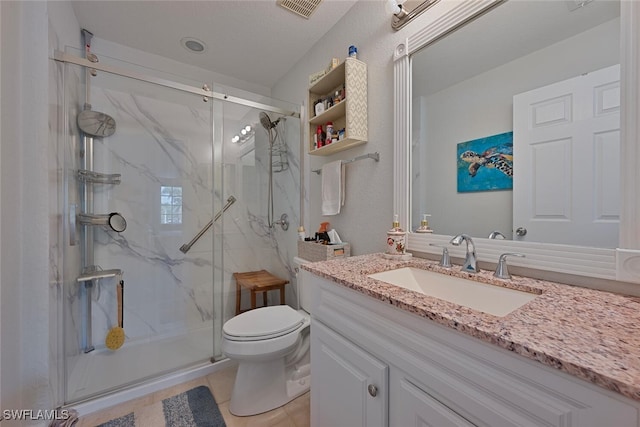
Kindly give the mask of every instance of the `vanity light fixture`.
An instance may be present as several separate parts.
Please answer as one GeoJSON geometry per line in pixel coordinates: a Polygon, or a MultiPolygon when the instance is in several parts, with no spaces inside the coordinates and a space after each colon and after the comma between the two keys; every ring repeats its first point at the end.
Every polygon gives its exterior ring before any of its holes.
{"type": "Polygon", "coordinates": [[[242,144],[244,143],[253,136],[254,136],[255,132],[254,127],[250,125],[245,125],[247,126],[242,127],[238,134],[232,137],[231,142],[237,144],[242,144]]]}
{"type": "Polygon", "coordinates": [[[386,0],[386,8],[388,12],[393,14],[391,27],[397,31],[409,23],[413,19],[421,14],[437,3],[440,0],[429,0],[417,1],[409,0],[405,1],[399,0],[386,0]]]}
{"type": "Polygon", "coordinates": [[[399,4],[398,0],[387,0],[386,3],[386,8],[388,12],[393,14],[394,16],[400,20],[404,18],[409,14],[400,2],[399,4]]]}

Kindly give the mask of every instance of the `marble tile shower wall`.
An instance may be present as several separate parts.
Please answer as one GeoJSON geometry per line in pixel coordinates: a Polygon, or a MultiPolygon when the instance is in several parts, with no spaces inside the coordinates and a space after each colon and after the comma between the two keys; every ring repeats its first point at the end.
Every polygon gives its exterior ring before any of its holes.
{"type": "MultiPolygon", "coordinates": [[[[250,271],[265,269],[281,277],[288,278],[292,283],[285,288],[287,303],[296,307],[295,274],[292,258],[297,255],[296,231],[300,222],[299,211],[300,178],[299,158],[300,124],[298,119],[288,118],[278,127],[287,146],[288,169],[274,174],[274,215],[277,220],[284,212],[288,215],[290,226],[286,232],[276,225],[273,230],[269,230],[267,218],[269,163],[269,146],[267,133],[260,127],[256,129],[255,140],[255,149],[247,155],[253,158],[246,165],[239,159],[225,158],[225,194],[234,194],[239,200],[231,209],[224,222],[224,277],[225,295],[233,295],[236,286],[231,275],[235,272],[250,271]]],[[[224,320],[231,318],[235,313],[235,296],[225,299],[224,320]]],[[[269,295],[271,305],[278,302],[277,294],[269,295]]],[[[248,308],[248,297],[244,298],[242,308],[248,308]]]]}
{"type": "MultiPolygon", "coordinates": [[[[120,212],[126,219],[129,227],[121,234],[95,227],[95,261],[102,269],[121,268],[125,273],[125,327],[128,344],[178,335],[226,321],[235,314],[235,284],[232,277],[233,272],[266,269],[292,282],[286,289],[287,302],[296,306],[295,275],[292,259],[296,254],[296,229],[300,222],[299,211],[300,177],[299,173],[300,124],[298,119],[288,118],[279,126],[287,145],[288,170],[274,174],[275,217],[287,212],[291,224],[288,232],[277,227],[270,233],[267,224],[268,163],[268,137],[262,128],[257,129],[253,165],[245,166],[237,159],[212,160],[212,107],[217,142],[224,108],[196,97],[158,89],[139,82],[131,82],[99,74],[91,88],[91,109],[111,115],[117,123],[116,133],[104,139],[95,138],[94,170],[104,173],[122,173],[121,185],[95,185],[95,213],[120,212]],[[166,225],[160,223],[160,186],[181,187],[183,207],[182,226],[166,225]],[[222,206],[231,194],[239,199],[210,232],[206,233],[185,256],[178,248],[190,240],[211,218],[212,212],[222,206]],[[214,301],[213,279],[222,281],[223,313],[218,313],[219,301],[214,301]],[[222,257],[213,254],[222,249],[222,257]]],[[[85,100],[80,68],[68,65],[65,88],[69,106],[66,126],[70,135],[62,144],[67,190],[63,206],[81,203],[80,187],[74,172],[81,168],[80,150],[81,140],[75,120],[85,100]]],[[[82,310],[79,288],[75,280],[80,271],[80,245],[72,246],[63,240],[65,283],[65,352],[68,363],[67,369],[72,370],[77,356],[81,356],[82,310]]],[[[101,348],[105,336],[116,320],[115,282],[105,280],[94,290],[92,325],[94,346],[101,348]]],[[[52,252],[52,267],[61,260],[52,252]]],[[[219,340],[219,332],[214,329],[215,341],[219,340]]]]}
{"type": "MultiPolygon", "coordinates": [[[[210,104],[205,104],[198,98],[142,86],[142,90],[118,89],[113,81],[104,76],[105,82],[91,85],[92,109],[111,115],[117,123],[116,134],[103,139],[95,138],[94,170],[103,173],[118,173],[122,175],[120,185],[94,185],[95,213],[120,212],[129,224],[124,232],[118,233],[95,227],[95,263],[104,269],[118,268],[124,270],[125,288],[125,327],[128,343],[151,338],[175,336],[194,329],[213,325],[213,260],[211,236],[205,237],[186,255],[179,251],[179,247],[190,240],[211,218],[213,190],[211,120],[210,104]],[[161,187],[181,188],[181,195],[174,194],[174,202],[182,202],[182,224],[165,224],[161,218],[161,187]]],[[[96,347],[102,346],[104,336],[116,321],[115,280],[103,280],[94,291],[93,302],[92,330],[96,347]]],[[[80,167],[79,142],[75,121],[76,110],[69,113],[69,128],[72,134],[67,156],[70,163],[67,168],[70,203],[80,203],[79,186],[72,173],[80,167]]],[[[74,278],[70,276],[67,299],[71,309],[66,311],[71,318],[67,324],[68,351],[76,352],[81,331],[81,311],[78,287],[73,285],[74,278]]],[[[75,92],[83,86],[70,84],[66,87],[75,92]]]]}

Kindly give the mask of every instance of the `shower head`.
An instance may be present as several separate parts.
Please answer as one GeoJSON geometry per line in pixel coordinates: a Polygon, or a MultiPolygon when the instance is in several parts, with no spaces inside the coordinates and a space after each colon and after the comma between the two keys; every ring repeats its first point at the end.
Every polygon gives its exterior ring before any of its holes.
{"type": "Polygon", "coordinates": [[[272,123],[268,115],[264,112],[260,112],[259,116],[261,125],[267,130],[272,128],[272,123]]]}
{"type": "Polygon", "coordinates": [[[259,116],[261,125],[266,129],[268,130],[272,129],[276,127],[280,120],[280,118],[279,117],[276,121],[272,122],[268,115],[264,112],[260,112],[259,116]]]}

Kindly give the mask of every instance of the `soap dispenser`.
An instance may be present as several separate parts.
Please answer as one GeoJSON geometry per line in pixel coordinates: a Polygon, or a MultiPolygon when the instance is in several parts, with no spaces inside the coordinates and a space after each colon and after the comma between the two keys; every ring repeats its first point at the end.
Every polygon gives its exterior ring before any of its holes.
{"type": "Polygon", "coordinates": [[[420,225],[416,230],[417,233],[433,233],[433,229],[429,228],[427,217],[428,217],[432,216],[429,214],[423,214],[423,218],[420,225]]]}
{"type": "Polygon", "coordinates": [[[398,218],[398,214],[395,214],[393,222],[392,227],[387,233],[387,248],[385,254],[394,257],[406,255],[406,232],[401,229],[398,218]]]}

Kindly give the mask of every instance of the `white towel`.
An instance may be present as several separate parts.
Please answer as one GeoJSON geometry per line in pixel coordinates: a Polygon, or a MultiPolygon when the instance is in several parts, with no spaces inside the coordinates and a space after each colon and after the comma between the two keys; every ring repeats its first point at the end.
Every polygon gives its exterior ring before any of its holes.
{"type": "Polygon", "coordinates": [[[341,160],[340,160],[324,164],[321,171],[322,177],[322,215],[336,215],[340,213],[341,206],[344,206],[345,194],[345,167],[341,160]]]}

